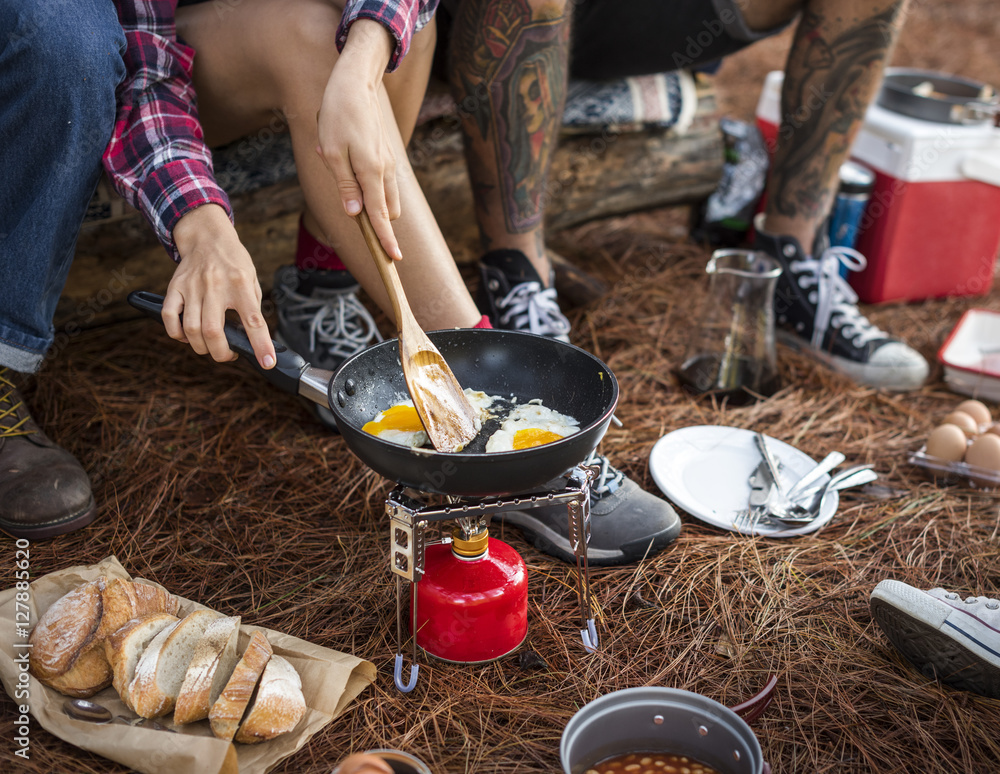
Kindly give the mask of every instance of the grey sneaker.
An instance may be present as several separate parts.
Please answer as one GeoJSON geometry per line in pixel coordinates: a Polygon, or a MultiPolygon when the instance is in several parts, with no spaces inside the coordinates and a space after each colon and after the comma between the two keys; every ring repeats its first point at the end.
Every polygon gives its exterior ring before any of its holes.
{"type": "Polygon", "coordinates": [[[787,344],[807,352],[834,370],[844,374],[860,384],[896,391],[914,390],[920,387],[928,375],[929,365],[921,355],[903,342],[888,335],[863,316],[857,306],[858,296],[839,272],[841,261],[856,271],[865,267],[865,258],[854,249],[842,247],[814,246],[815,257],[806,253],[795,238],[766,233],[761,227],[764,220],[759,215],[755,223],[755,249],[761,250],[777,260],[784,267],[775,292],[774,306],[776,321],[787,344]]]}
{"type": "Polygon", "coordinates": [[[969,597],[963,600],[958,594],[939,588],[923,591],[896,580],[884,580],[874,588],[870,602],[872,616],[895,647],[927,677],[939,680],[953,687],[1000,699],[1000,601],[983,597],[969,597]]]}
{"type": "Polygon", "coordinates": [[[493,326],[499,329],[525,331],[553,338],[568,343],[569,339],[570,323],[559,309],[555,287],[544,288],[538,273],[524,254],[516,250],[496,250],[483,255],[480,264],[481,283],[477,295],[477,303],[481,312],[489,317],[493,326]]]}
{"type": "MultiPolygon", "coordinates": [[[[273,298],[277,308],[278,326],[276,337],[279,341],[316,367],[334,371],[348,358],[383,339],[372,316],[357,298],[358,284],[347,271],[300,270],[293,266],[285,266],[277,271],[274,279],[273,298]]],[[[336,429],[335,419],[328,408],[310,403],[320,420],[330,428],[336,429]]]]}
{"type": "MultiPolygon", "coordinates": [[[[601,471],[591,485],[591,537],[588,546],[588,563],[595,566],[608,566],[634,563],[663,549],[677,537],[681,528],[681,522],[676,512],[667,502],[645,491],[610,464],[607,458],[595,452],[582,464],[598,467],[601,471]]],[[[575,555],[568,537],[568,512],[565,504],[557,503],[549,506],[497,514],[496,519],[519,528],[538,550],[570,563],[575,563],[575,555]]],[[[566,479],[559,479],[550,488],[563,488],[566,479]]]]}

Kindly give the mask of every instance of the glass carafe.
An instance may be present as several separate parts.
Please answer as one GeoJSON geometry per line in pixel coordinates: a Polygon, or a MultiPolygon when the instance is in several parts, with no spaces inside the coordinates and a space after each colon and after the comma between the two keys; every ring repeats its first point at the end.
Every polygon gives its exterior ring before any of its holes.
{"type": "Polygon", "coordinates": [[[774,293],[777,280],[782,270],[777,261],[760,251],[737,249],[715,250],[705,269],[709,277],[708,290],[700,320],[691,334],[683,363],[677,375],[685,389],[697,395],[712,396],[736,405],[748,403],[773,394],[778,388],[774,323],[774,293]]]}

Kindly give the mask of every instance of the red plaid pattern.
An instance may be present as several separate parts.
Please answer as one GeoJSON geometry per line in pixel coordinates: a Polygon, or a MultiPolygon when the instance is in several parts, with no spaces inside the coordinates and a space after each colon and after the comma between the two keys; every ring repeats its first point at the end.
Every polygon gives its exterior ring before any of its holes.
{"type": "MultiPolygon", "coordinates": [[[[182,215],[203,204],[214,203],[223,207],[232,219],[232,211],[227,194],[215,183],[211,152],[205,144],[190,76],[194,52],[176,39],[175,16],[177,0],[114,0],[128,46],[124,56],[127,74],[117,91],[118,105],[114,132],[103,158],[104,166],[117,192],[148,219],[160,240],[175,261],[180,260],[172,238],[172,230],[182,215]]],[[[359,18],[370,18],[384,25],[397,40],[396,50],[387,69],[393,70],[408,50],[412,35],[430,21],[439,0],[349,0],[335,41],[341,50],[351,23],[359,18]]]]}
{"type": "Polygon", "coordinates": [[[387,68],[387,72],[393,71],[408,52],[412,36],[429,22],[436,10],[439,0],[356,0],[347,3],[337,37],[338,50],[342,50],[351,24],[359,18],[372,19],[385,26],[398,42],[387,68]]]}

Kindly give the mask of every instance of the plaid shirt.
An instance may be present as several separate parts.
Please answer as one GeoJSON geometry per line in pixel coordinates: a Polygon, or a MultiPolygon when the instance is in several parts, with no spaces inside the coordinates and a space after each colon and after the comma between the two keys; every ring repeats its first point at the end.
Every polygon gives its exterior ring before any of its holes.
{"type": "MultiPolygon", "coordinates": [[[[203,204],[214,203],[223,207],[232,219],[232,211],[227,194],[215,183],[211,158],[198,117],[191,77],[194,51],[177,40],[174,19],[178,0],[115,0],[119,18],[126,37],[127,49],[124,55],[127,76],[118,87],[116,120],[112,138],[104,154],[104,166],[117,191],[149,220],[160,240],[176,262],[180,260],[171,234],[182,215],[203,204]]],[[[408,50],[412,36],[430,20],[439,0],[349,0],[335,40],[339,51],[344,47],[350,25],[359,18],[373,19],[386,27],[398,43],[386,71],[394,70],[408,50]]]]}

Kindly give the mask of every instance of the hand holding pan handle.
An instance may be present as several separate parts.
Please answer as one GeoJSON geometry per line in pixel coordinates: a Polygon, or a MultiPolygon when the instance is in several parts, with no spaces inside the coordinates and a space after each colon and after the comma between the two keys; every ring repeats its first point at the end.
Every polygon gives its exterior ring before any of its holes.
{"type": "MultiPolygon", "coordinates": [[[[263,369],[257,361],[248,337],[242,328],[227,321],[224,330],[229,346],[269,382],[283,391],[304,396],[323,406],[328,406],[327,388],[333,373],[313,368],[299,355],[278,342],[274,343],[277,364],[271,369],[263,369]]],[[[132,291],[126,299],[134,307],[162,324],[163,296],[146,291],[132,291]]]]}

